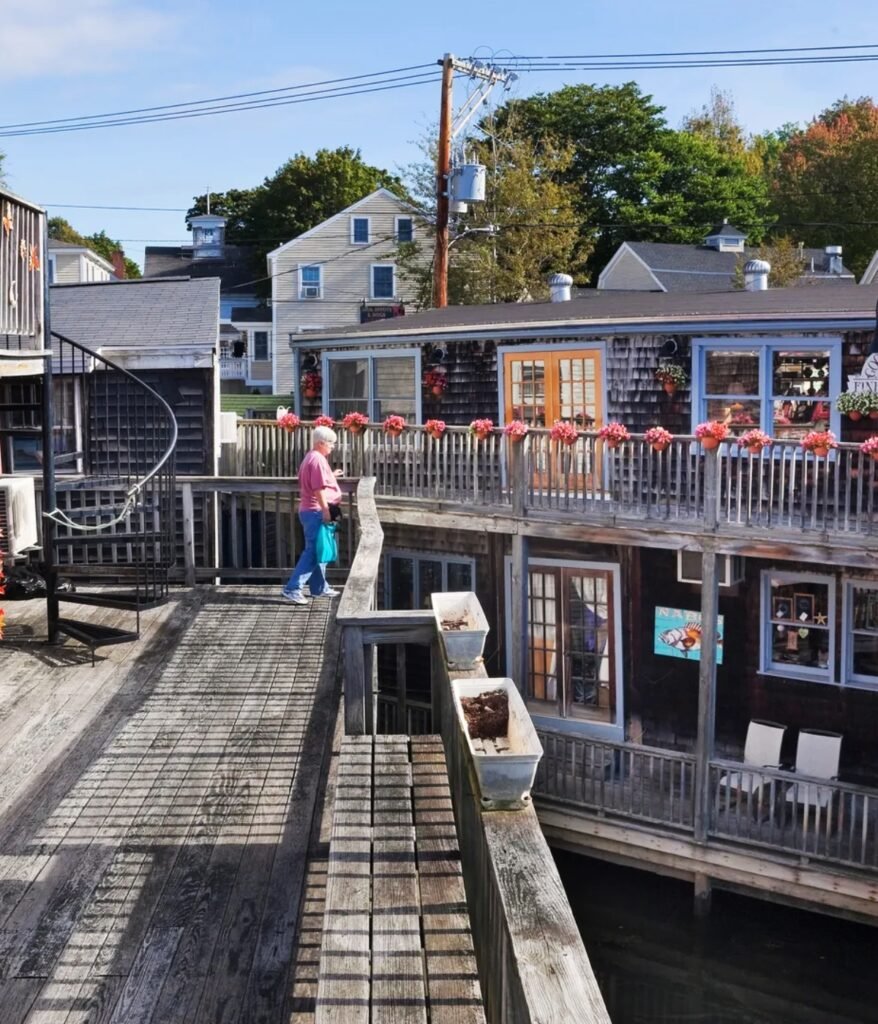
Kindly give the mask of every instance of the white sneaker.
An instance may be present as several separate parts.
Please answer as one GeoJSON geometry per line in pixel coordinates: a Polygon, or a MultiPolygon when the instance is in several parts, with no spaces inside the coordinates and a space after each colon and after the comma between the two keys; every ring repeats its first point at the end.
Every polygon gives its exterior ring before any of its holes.
{"type": "Polygon", "coordinates": [[[291,591],[282,590],[281,596],[292,603],[299,605],[306,605],[309,603],[309,599],[299,590],[291,591]]]}
{"type": "Polygon", "coordinates": [[[340,596],[341,591],[328,586],[325,590],[314,596],[317,598],[324,597],[332,598],[340,596]]]}

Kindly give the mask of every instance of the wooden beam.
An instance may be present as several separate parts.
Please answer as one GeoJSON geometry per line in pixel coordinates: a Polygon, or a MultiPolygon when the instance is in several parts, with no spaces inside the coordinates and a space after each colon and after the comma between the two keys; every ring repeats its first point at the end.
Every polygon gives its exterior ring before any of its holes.
{"type": "Polygon", "coordinates": [[[520,534],[515,534],[512,543],[511,588],[512,651],[511,664],[512,679],[524,694],[528,676],[528,539],[520,534]]]}
{"type": "Polygon", "coordinates": [[[365,651],[362,630],[355,626],[344,625],[342,642],[344,655],[344,703],[345,731],[346,735],[365,735],[367,731],[367,719],[371,717],[366,710],[367,698],[371,701],[371,671],[367,680],[365,651]]]}

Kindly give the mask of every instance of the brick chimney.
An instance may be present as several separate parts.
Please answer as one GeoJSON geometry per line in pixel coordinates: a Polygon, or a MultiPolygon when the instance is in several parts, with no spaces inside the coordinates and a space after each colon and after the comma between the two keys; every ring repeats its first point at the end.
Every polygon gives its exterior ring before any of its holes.
{"type": "Polygon", "coordinates": [[[126,277],[126,271],[124,253],[121,249],[115,249],[111,255],[111,260],[114,270],[115,275],[117,279],[124,280],[126,277]]]}

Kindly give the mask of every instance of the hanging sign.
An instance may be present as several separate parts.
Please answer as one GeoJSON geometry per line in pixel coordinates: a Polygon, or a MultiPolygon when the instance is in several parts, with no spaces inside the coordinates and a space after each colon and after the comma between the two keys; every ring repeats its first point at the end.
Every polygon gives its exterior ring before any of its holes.
{"type": "Polygon", "coordinates": [[[848,391],[855,393],[878,393],[878,353],[873,353],[867,357],[860,374],[848,376],[848,391]]]}
{"type": "MultiPolygon", "coordinates": [[[[655,607],[654,654],[695,661],[699,661],[702,643],[702,621],[700,612],[662,607],[655,607]]],[[[717,644],[716,663],[722,665],[724,623],[723,616],[719,615],[717,625],[717,644]]]]}

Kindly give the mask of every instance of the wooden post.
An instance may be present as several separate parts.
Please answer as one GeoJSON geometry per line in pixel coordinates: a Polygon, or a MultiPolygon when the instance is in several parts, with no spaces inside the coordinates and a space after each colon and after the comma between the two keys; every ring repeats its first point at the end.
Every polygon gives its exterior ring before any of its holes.
{"type": "Polygon", "coordinates": [[[511,594],[512,644],[511,674],[513,680],[521,691],[525,692],[528,675],[528,577],[527,568],[529,543],[524,535],[516,533],[512,538],[511,594]]]}
{"type": "Polygon", "coordinates": [[[509,463],[509,487],[511,494],[512,512],[514,516],[523,518],[526,514],[527,470],[527,462],[524,449],[528,442],[527,438],[517,442],[507,438],[508,451],[510,452],[509,463]]]}
{"type": "Polygon", "coordinates": [[[697,918],[704,918],[708,916],[711,908],[712,892],[712,884],[710,878],[706,874],[700,873],[696,873],[694,877],[694,913],[697,918]]]}
{"type": "Polygon", "coordinates": [[[449,240],[448,236],[451,157],[451,126],[454,59],[452,54],[446,54],[441,62],[443,70],[442,77],[439,131],[437,150],[437,174],[436,235],[433,284],[433,305],[437,308],[447,307],[447,292],[449,240]]]}
{"type": "Polygon", "coordinates": [[[345,725],[345,735],[367,735],[367,721],[371,716],[367,711],[367,704],[371,704],[371,665],[368,675],[363,640],[363,631],[361,627],[345,625],[343,629],[345,725]]]}
{"type": "Polygon", "coordinates": [[[183,483],[181,487],[182,493],[182,519],[184,566],[184,581],[186,586],[194,587],[196,583],[195,550],[194,507],[193,492],[192,483],[183,483]]]}

